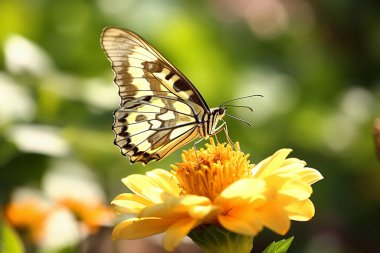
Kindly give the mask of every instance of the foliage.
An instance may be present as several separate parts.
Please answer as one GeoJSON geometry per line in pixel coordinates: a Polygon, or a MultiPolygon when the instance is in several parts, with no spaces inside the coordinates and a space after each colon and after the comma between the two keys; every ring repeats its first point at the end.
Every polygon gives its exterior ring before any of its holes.
{"type": "Polygon", "coordinates": [[[0,246],[3,253],[23,253],[24,251],[21,240],[15,231],[9,226],[3,223],[0,223],[0,228],[1,244],[0,246]]]}
{"type": "Polygon", "coordinates": [[[277,242],[273,242],[262,252],[265,253],[286,253],[292,242],[294,238],[295,237],[291,237],[287,239],[283,239],[277,242]]]}

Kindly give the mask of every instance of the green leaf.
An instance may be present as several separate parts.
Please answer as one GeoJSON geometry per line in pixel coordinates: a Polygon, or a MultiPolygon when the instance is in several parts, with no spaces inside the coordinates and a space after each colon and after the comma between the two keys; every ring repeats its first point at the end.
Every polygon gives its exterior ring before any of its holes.
{"type": "Polygon", "coordinates": [[[294,238],[295,237],[289,237],[291,238],[281,240],[277,242],[273,242],[261,253],[286,253],[292,242],[294,238]]]}
{"type": "Polygon", "coordinates": [[[22,253],[24,252],[23,245],[20,238],[18,236],[16,232],[10,227],[0,221],[0,248],[0,252],[7,253],[22,253]]]}

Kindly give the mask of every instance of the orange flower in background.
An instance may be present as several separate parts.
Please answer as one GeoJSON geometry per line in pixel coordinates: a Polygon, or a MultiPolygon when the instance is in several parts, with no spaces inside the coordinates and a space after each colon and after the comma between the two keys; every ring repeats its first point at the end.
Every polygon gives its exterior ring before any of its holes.
{"type": "Polygon", "coordinates": [[[42,239],[45,222],[52,210],[52,208],[48,206],[44,202],[33,199],[24,199],[26,200],[12,202],[6,207],[5,214],[7,219],[11,225],[21,231],[25,232],[28,239],[32,241],[33,243],[38,244],[42,239]]]}
{"type": "Polygon", "coordinates": [[[112,210],[107,206],[100,202],[87,203],[82,201],[71,198],[65,198],[60,200],[59,199],[59,203],[71,211],[79,222],[82,222],[90,233],[96,232],[101,226],[110,224],[114,217],[112,210]]]}
{"type": "Polygon", "coordinates": [[[284,234],[290,229],[290,220],[306,221],[314,217],[314,207],[309,198],[312,192],[311,184],[315,183],[323,178],[317,170],[305,167],[305,162],[295,158],[286,158],[292,150],[283,148],[256,165],[250,164],[248,156],[241,152],[237,142],[235,150],[229,144],[216,144],[211,140],[206,149],[184,151],[182,155],[182,162],[176,164],[171,172],[159,169],[148,172],[144,175],[131,175],[121,180],[133,193],[120,194],[111,202],[119,214],[135,214],[136,218],[130,218],[121,222],[114,228],[113,235],[114,239],[134,239],[164,232],[163,245],[166,250],[173,251],[180,241],[196,227],[209,224],[219,226],[229,231],[246,236],[256,236],[265,226],[279,234],[284,234]]]}
{"type": "Polygon", "coordinates": [[[78,243],[90,234],[97,232],[101,226],[110,226],[115,216],[111,209],[100,200],[95,201],[91,198],[91,202],[70,197],[54,200],[47,198],[38,191],[30,188],[20,188],[15,190],[12,200],[5,209],[5,215],[6,219],[11,226],[16,229],[20,236],[28,247],[36,248],[52,252],[64,247],[78,243]]]}

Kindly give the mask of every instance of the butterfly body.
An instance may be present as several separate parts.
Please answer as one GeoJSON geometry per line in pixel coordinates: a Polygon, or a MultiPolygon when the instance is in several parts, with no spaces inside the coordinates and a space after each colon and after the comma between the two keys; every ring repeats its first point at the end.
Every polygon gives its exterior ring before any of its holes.
{"type": "Polygon", "coordinates": [[[121,98],[120,108],[114,112],[114,119],[113,130],[116,136],[114,142],[120,149],[122,154],[129,156],[131,163],[139,161],[145,164],[153,160],[161,160],[177,149],[197,138],[206,139],[227,128],[224,122],[218,126],[218,122],[223,118],[226,109],[224,107],[210,108],[194,85],[176,68],[141,37],[130,31],[111,27],[104,29],[101,38],[101,45],[112,65],[115,76],[114,81],[119,88],[119,94],[121,98]]]}

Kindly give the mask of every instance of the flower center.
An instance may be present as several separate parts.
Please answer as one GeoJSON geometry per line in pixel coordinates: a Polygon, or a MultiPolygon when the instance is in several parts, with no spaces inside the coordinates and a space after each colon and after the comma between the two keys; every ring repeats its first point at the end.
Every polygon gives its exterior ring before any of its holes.
{"type": "Polygon", "coordinates": [[[206,149],[195,150],[194,148],[187,151],[183,151],[182,158],[183,162],[172,165],[174,171],[172,172],[177,178],[183,191],[182,192],[183,195],[191,194],[208,197],[210,200],[214,200],[226,187],[241,178],[250,176],[253,165],[250,165],[248,158],[249,156],[240,151],[239,143],[236,143],[236,150],[229,144],[216,144],[212,138],[210,140],[210,144],[206,144],[206,149]]]}

